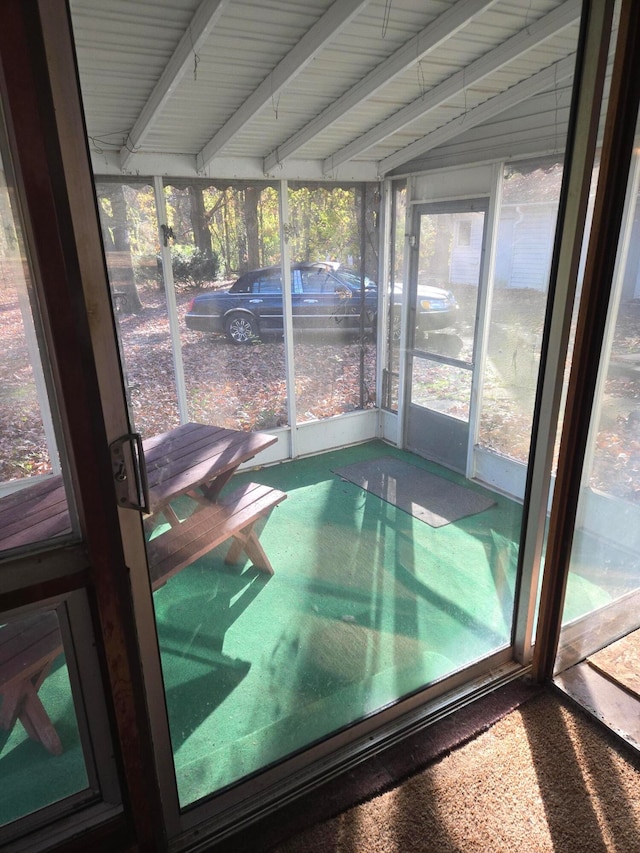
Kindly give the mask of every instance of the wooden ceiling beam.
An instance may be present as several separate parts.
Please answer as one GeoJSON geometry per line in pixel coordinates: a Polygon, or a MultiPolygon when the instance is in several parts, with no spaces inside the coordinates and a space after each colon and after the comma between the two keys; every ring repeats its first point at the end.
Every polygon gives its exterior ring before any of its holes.
{"type": "Polygon", "coordinates": [[[498,0],[460,0],[456,4],[439,16],[403,45],[289,139],[268,155],[264,161],[264,173],[269,174],[319,133],[337,121],[348,112],[373,95],[397,76],[413,65],[481,14],[498,0]]]}
{"type": "Polygon", "coordinates": [[[395,168],[409,162],[477,125],[489,120],[533,96],[571,77],[574,73],[575,53],[555,63],[488,100],[391,155],[378,162],[378,171],[380,175],[385,174],[395,168]]]}

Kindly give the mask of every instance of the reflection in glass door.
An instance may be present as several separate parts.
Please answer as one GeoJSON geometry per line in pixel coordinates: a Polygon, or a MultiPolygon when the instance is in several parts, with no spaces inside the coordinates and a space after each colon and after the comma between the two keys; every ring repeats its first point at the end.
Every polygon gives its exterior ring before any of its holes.
{"type": "Polygon", "coordinates": [[[611,681],[624,683],[624,672],[631,679],[637,678],[637,657],[640,646],[638,603],[640,596],[640,383],[640,253],[637,246],[640,229],[640,161],[636,158],[630,177],[626,214],[618,250],[617,271],[613,285],[604,350],[601,356],[599,384],[591,421],[589,446],[586,455],[563,614],[563,625],[556,668],[562,670],[585,659],[589,666],[606,673],[611,681]],[[628,638],[602,654],[599,650],[628,634],[628,638]]]}
{"type": "Polygon", "coordinates": [[[54,817],[99,800],[118,800],[106,731],[106,714],[98,690],[88,693],[80,682],[81,673],[95,673],[99,667],[84,594],[70,577],[86,561],[69,484],[69,466],[53,389],[53,371],[45,341],[38,284],[32,264],[33,243],[28,243],[17,183],[3,118],[0,111],[0,331],[3,344],[0,360],[0,431],[3,453],[0,462],[0,761],[0,848],[27,830],[34,832],[54,817]],[[48,591],[44,601],[33,590],[38,583],[48,591]],[[62,592],[52,594],[56,581],[62,592]]]}
{"type": "Polygon", "coordinates": [[[407,411],[405,442],[408,449],[457,471],[466,473],[472,382],[475,357],[477,316],[484,245],[484,230],[487,201],[481,200],[418,206],[414,213],[410,275],[409,320],[407,336],[407,411]]]}
{"type": "MultiPolygon", "coordinates": [[[[2,386],[0,390],[0,432],[2,436],[2,457],[0,461],[0,495],[6,496],[22,488],[36,486],[48,493],[51,483],[62,485],[56,435],[49,405],[42,347],[42,335],[36,327],[33,310],[33,287],[22,232],[15,207],[15,195],[8,157],[3,156],[3,145],[0,137],[0,311],[3,346],[0,355],[2,386]]],[[[30,542],[53,536],[52,528],[37,527],[30,535],[30,542]]],[[[5,548],[26,544],[24,531],[22,538],[5,544],[5,548]]],[[[66,518],[54,533],[71,532],[66,518]]],[[[62,488],[60,497],[61,507],[66,513],[66,499],[62,488]]],[[[5,537],[8,532],[5,524],[5,537]]]]}

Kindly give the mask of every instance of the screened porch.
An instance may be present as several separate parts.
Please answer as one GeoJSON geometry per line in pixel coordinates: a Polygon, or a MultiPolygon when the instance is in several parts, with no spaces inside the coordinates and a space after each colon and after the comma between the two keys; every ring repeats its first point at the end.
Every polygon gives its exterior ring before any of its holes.
{"type": "MultiPolygon", "coordinates": [[[[335,766],[365,754],[373,741],[417,725],[531,670],[562,429],[597,187],[614,48],[601,34],[617,27],[619,9],[585,23],[579,2],[363,2],[260,4],[221,2],[108,6],[77,0],[70,7],[102,270],[84,292],[92,349],[113,345],[108,379],[97,369],[102,417],[108,417],[111,395],[121,393],[127,427],[108,431],[116,501],[139,537],[128,565],[159,783],[173,837],[194,830],[200,812],[227,829],[257,795],[272,803],[335,766]],[[225,467],[218,491],[204,478],[154,506],[154,491],[175,475],[176,457],[151,458],[159,440],[193,424],[263,443],[225,467]],[[238,491],[256,486],[278,497],[247,522],[227,522],[228,533],[200,533],[202,546],[159,582],[154,574],[154,551],[165,538],[205,518],[207,502],[232,506],[238,491]],[[576,152],[575,109],[591,104],[589,150],[576,152]],[[601,76],[574,89],[574,68],[592,50],[601,76]],[[581,218],[569,221],[566,195],[581,173],[581,218]],[[584,45],[589,24],[603,43],[584,45]],[[244,549],[250,531],[261,550],[244,549]],[[573,252],[568,273],[561,252],[573,252]]],[[[596,653],[627,636],[622,669],[633,668],[640,573],[638,354],[640,288],[638,148],[631,159],[573,535],[555,672],[559,686],[578,698],[599,678],[620,684],[616,653],[597,663],[596,653]]],[[[0,631],[0,774],[12,783],[1,804],[0,823],[10,840],[71,803],[88,804],[118,784],[102,774],[110,712],[93,684],[95,613],[73,581],[67,591],[4,609],[0,631]]],[[[87,523],[75,492],[75,470],[46,320],[57,308],[36,295],[43,268],[21,197],[20,159],[5,128],[0,149],[0,280],[3,326],[0,501],[7,562],[82,541],[87,523]]],[[[50,19],[52,45],[61,36],[50,19]]]]}

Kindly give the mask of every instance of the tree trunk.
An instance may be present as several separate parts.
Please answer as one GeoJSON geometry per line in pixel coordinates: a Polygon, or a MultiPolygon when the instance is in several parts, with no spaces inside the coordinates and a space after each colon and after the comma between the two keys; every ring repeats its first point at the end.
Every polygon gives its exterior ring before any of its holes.
{"type": "Polygon", "coordinates": [[[194,237],[194,243],[197,248],[208,255],[212,255],[212,241],[204,201],[202,189],[197,186],[189,185],[188,190],[191,203],[190,214],[191,223],[194,237]]]}
{"type": "Polygon", "coordinates": [[[255,187],[246,187],[244,208],[247,243],[246,247],[248,270],[259,268],[260,262],[259,229],[258,224],[258,206],[260,198],[260,189],[255,187]]]}
{"type": "Polygon", "coordinates": [[[111,204],[112,216],[106,216],[108,228],[103,227],[107,264],[113,297],[117,310],[134,313],[141,311],[143,307],[137,291],[130,244],[126,204],[123,186],[118,183],[103,193],[104,197],[108,198],[111,204]]]}

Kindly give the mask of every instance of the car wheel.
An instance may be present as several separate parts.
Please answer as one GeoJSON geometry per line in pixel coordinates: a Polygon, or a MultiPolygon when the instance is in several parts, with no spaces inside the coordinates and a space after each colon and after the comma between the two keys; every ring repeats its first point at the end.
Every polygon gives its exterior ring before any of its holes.
{"type": "Polygon", "coordinates": [[[231,342],[238,344],[248,344],[254,342],[258,337],[258,325],[256,320],[251,315],[243,314],[232,314],[227,319],[225,323],[226,333],[231,342]]]}

